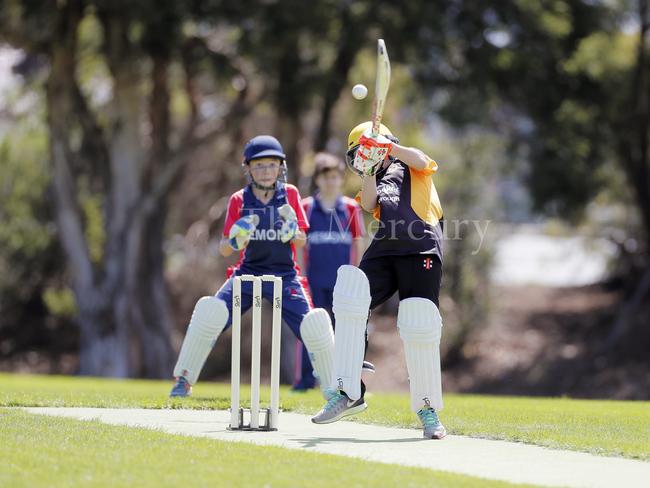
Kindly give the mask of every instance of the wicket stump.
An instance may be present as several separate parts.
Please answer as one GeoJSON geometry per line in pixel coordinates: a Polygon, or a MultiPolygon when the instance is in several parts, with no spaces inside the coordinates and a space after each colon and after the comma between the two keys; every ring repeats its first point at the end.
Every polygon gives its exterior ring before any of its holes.
{"type": "Polygon", "coordinates": [[[279,409],[280,351],[282,311],[282,278],[270,275],[257,276],[249,275],[241,275],[233,278],[232,331],[231,395],[231,415],[230,430],[277,430],[279,409]],[[265,415],[265,419],[261,427],[259,422],[260,406],[260,378],[261,344],[262,288],[262,282],[273,282],[271,363],[271,394],[269,408],[262,409],[265,415]],[[240,371],[242,295],[241,290],[242,282],[252,282],[253,288],[252,319],[251,391],[250,409],[240,408],[240,371]],[[250,411],[250,421],[247,425],[244,421],[245,411],[250,411]]]}

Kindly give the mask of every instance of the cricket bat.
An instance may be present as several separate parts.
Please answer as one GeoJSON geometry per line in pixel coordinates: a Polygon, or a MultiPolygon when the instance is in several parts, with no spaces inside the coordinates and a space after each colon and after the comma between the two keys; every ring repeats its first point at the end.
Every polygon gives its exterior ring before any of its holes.
{"type": "Polygon", "coordinates": [[[380,134],[380,128],[390,82],[391,68],[384,40],[378,38],[377,45],[377,59],[375,92],[372,106],[373,110],[371,122],[370,134],[372,138],[367,138],[364,134],[359,138],[360,147],[356,152],[354,158],[353,166],[358,174],[373,175],[379,170],[383,162],[388,155],[390,150],[390,144],[381,143],[376,140],[380,134]]]}
{"type": "Polygon", "coordinates": [[[386,100],[390,84],[391,72],[390,62],[385,43],[383,39],[378,39],[377,44],[377,60],[376,83],[373,104],[372,127],[372,135],[375,137],[380,134],[380,126],[382,119],[386,100]]]}

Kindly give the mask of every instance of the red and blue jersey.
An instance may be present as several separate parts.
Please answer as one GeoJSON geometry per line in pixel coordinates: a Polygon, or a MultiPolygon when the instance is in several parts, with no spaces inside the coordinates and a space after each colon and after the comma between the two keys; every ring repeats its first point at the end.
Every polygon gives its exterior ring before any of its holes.
{"type": "Polygon", "coordinates": [[[324,208],[318,196],[304,199],[303,204],[309,225],[309,230],[307,234],[307,244],[305,260],[307,264],[307,276],[311,289],[332,289],[336,279],[336,274],[339,267],[352,261],[353,240],[364,236],[363,221],[359,206],[355,200],[344,196],[338,198],[333,208],[324,208]]]}
{"type": "Polygon", "coordinates": [[[223,236],[227,237],[233,224],[241,217],[252,214],[258,215],[259,222],[249,243],[240,253],[240,258],[234,270],[234,274],[252,274],[256,275],[271,274],[278,276],[287,277],[295,276],[299,270],[297,265],[295,248],[292,243],[282,243],[279,231],[283,224],[277,209],[288,202],[294,210],[298,220],[298,228],[306,233],[309,228],[298,190],[295,186],[278,182],[273,196],[268,203],[264,204],[255,196],[250,185],[233,194],[230,198],[224,227],[223,236]]]}

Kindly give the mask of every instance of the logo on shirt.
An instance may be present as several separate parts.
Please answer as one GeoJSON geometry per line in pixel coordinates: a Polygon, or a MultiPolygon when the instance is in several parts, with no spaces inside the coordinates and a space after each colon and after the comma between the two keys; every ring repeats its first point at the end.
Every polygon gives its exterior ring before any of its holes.
{"type": "Polygon", "coordinates": [[[259,221],[256,228],[250,234],[250,241],[281,241],[283,236],[282,228],[285,221],[275,207],[267,207],[265,208],[242,208],[242,215],[256,215],[259,221]]]}
{"type": "Polygon", "coordinates": [[[425,258],[424,260],[423,267],[428,270],[429,270],[432,268],[433,264],[432,259],[430,258],[425,258]]]}
{"type": "Polygon", "coordinates": [[[386,202],[400,202],[400,192],[399,188],[397,184],[393,182],[388,182],[377,187],[378,201],[379,203],[386,202]]]}
{"type": "Polygon", "coordinates": [[[251,240],[256,241],[277,241],[281,240],[281,235],[279,231],[275,229],[256,229],[254,233],[251,236],[251,240]]]}
{"type": "Polygon", "coordinates": [[[305,295],[303,293],[302,289],[299,287],[291,287],[289,288],[288,289],[289,297],[287,297],[291,300],[303,300],[305,299],[305,295]]]}
{"type": "Polygon", "coordinates": [[[308,241],[310,245],[329,244],[350,244],[352,241],[352,237],[350,233],[335,232],[325,231],[313,231],[308,234],[308,241]]]}

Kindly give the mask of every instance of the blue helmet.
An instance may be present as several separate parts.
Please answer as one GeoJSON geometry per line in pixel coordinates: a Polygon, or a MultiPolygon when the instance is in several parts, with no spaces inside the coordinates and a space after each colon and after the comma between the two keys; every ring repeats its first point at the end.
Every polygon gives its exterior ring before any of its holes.
{"type": "Polygon", "coordinates": [[[259,135],[247,142],[244,148],[244,163],[248,163],[252,160],[267,157],[275,157],[280,159],[284,162],[286,156],[280,142],[275,137],[268,135],[259,135]]]}

